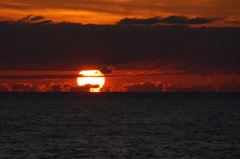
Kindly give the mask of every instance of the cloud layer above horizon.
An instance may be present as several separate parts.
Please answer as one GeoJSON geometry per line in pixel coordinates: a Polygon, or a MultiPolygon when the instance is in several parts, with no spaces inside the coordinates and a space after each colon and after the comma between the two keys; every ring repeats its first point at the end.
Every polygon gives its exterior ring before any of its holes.
{"type": "MultiPolygon", "coordinates": [[[[173,84],[166,84],[160,81],[156,82],[154,82],[149,80],[141,83],[137,83],[125,84],[120,87],[121,88],[107,87],[101,89],[101,92],[240,92],[240,82],[237,80],[231,80],[223,83],[219,86],[217,87],[213,87],[215,86],[210,84],[206,85],[201,85],[185,86],[173,84]]],[[[16,83],[12,84],[0,83],[0,92],[84,92],[89,91],[89,88],[93,86],[89,85],[81,86],[73,86],[72,84],[68,83],[52,83],[48,85],[44,84],[40,85],[34,85],[30,83],[16,83]]]]}
{"type": "MultiPolygon", "coordinates": [[[[176,25],[172,19],[170,26],[162,25],[151,26],[147,25],[142,26],[128,25],[84,25],[77,23],[52,23],[51,20],[45,20],[43,16],[29,16],[17,21],[4,21],[0,22],[0,50],[1,54],[0,65],[0,70],[79,70],[81,65],[107,65],[122,66],[122,69],[173,69],[190,74],[199,74],[203,75],[216,73],[231,74],[240,74],[239,52],[240,48],[239,42],[240,32],[240,28],[206,28],[208,27],[194,28],[180,25],[178,20],[175,16],[176,25]]],[[[179,22],[185,23],[198,20],[205,23],[210,23],[212,20],[201,18],[189,20],[185,18],[179,22]]]]}

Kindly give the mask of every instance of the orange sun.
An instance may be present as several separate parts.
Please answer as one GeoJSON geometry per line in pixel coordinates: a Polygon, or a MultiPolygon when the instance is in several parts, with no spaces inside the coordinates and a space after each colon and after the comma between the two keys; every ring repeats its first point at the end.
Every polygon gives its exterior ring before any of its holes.
{"type": "Polygon", "coordinates": [[[77,80],[77,82],[79,86],[92,85],[92,88],[90,88],[90,92],[100,92],[100,90],[103,86],[105,82],[105,78],[103,74],[102,75],[101,71],[97,70],[84,70],[79,73],[79,75],[82,75],[82,77],[78,77],[77,80]]]}

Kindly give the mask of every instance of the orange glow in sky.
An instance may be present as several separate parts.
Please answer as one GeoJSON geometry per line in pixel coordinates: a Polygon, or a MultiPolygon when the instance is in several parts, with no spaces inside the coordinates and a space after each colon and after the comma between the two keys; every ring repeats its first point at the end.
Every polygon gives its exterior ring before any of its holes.
{"type": "Polygon", "coordinates": [[[88,84],[93,85],[94,88],[90,88],[90,92],[100,92],[100,90],[103,86],[105,82],[105,77],[103,77],[103,74],[98,70],[84,70],[79,73],[79,75],[81,75],[84,77],[79,77],[77,78],[77,82],[79,86],[83,86],[88,84]],[[95,85],[98,85],[98,87],[95,87],[95,85]]]}
{"type": "Polygon", "coordinates": [[[26,16],[31,14],[44,16],[45,17],[56,22],[63,21],[77,22],[85,24],[91,23],[96,24],[113,24],[122,19],[126,17],[136,17],[143,18],[160,16],[161,17],[165,17],[171,15],[182,15],[192,17],[200,16],[207,17],[211,16],[216,17],[233,17],[240,16],[240,0],[223,0],[219,1],[213,0],[194,0],[194,4],[192,0],[171,1],[167,0],[152,0],[151,3],[147,0],[135,1],[137,0],[80,0],[67,0],[69,1],[61,0],[44,0],[40,1],[32,0],[1,0],[0,5],[0,11],[1,9],[0,18],[3,19],[18,19],[26,16]]]}

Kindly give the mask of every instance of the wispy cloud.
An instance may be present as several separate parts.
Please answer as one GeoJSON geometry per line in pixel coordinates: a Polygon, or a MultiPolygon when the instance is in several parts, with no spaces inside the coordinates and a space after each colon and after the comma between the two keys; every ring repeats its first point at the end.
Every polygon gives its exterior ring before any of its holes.
{"type": "Polygon", "coordinates": [[[218,20],[223,20],[223,18],[217,18],[219,17],[213,18],[199,17],[193,18],[189,18],[185,16],[170,16],[168,17],[163,18],[159,17],[149,18],[143,19],[145,18],[126,18],[121,20],[116,24],[123,25],[146,25],[163,24],[172,24],[177,25],[181,24],[186,25],[191,25],[206,24],[211,23],[218,20]]]}

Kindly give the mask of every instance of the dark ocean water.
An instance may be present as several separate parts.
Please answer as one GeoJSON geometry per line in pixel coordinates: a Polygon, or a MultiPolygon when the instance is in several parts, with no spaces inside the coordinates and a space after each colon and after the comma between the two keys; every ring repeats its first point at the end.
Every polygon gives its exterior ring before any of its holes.
{"type": "Polygon", "coordinates": [[[10,158],[13,159],[18,158],[22,159],[33,158],[31,159],[56,158],[62,159],[89,158],[109,159],[113,158],[126,159],[130,158],[143,159],[153,158],[174,159],[240,159],[240,93],[0,93],[0,159],[10,158]]]}

